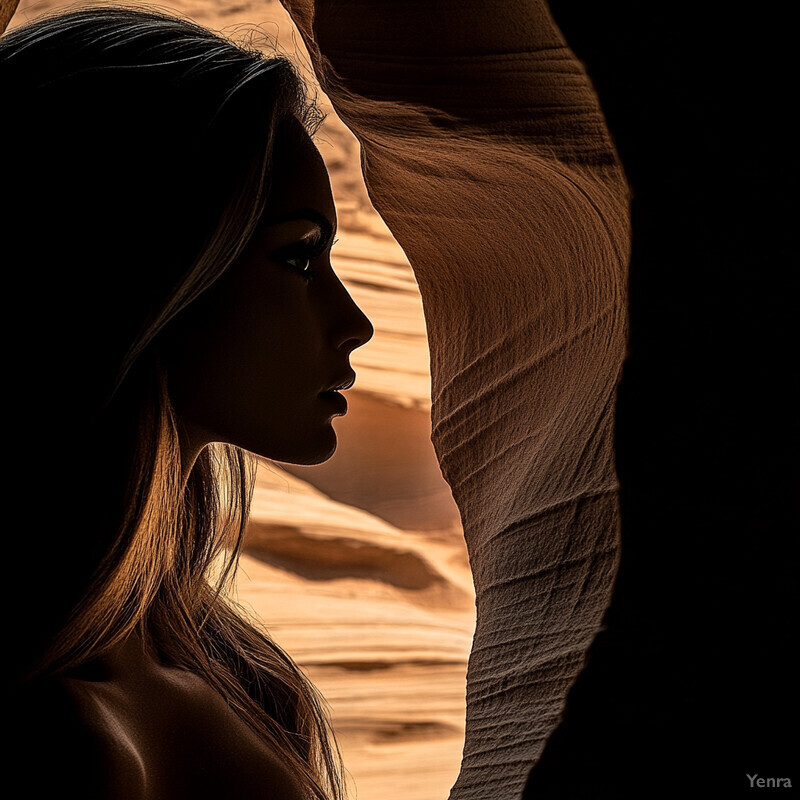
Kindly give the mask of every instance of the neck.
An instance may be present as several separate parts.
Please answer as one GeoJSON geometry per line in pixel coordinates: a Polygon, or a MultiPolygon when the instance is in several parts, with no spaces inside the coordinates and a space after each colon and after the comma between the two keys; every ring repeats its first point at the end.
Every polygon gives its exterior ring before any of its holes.
{"type": "Polygon", "coordinates": [[[133,631],[124,639],[106,650],[100,655],[83,664],[68,671],[65,676],[71,678],[93,682],[110,681],[120,681],[132,675],[142,675],[148,672],[155,664],[153,656],[143,642],[138,632],[133,631]]]}
{"type": "Polygon", "coordinates": [[[181,461],[181,475],[182,485],[185,490],[191,472],[200,454],[213,440],[209,433],[198,426],[179,420],[177,422],[180,455],[181,461]]]}

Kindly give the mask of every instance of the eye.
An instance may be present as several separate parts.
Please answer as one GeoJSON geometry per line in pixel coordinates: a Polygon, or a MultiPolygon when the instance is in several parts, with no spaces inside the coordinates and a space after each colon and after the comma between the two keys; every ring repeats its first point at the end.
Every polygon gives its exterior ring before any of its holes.
{"type": "Polygon", "coordinates": [[[311,265],[311,259],[306,256],[295,256],[282,259],[284,263],[294,269],[301,274],[309,278],[313,276],[311,265]]]}
{"type": "Polygon", "coordinates": [[[300,275],[307,280],[313,279],[314,275],[312,263],[320,254],[317,247],[310,246],[305,242],[297,242],[272,254],[272,260],[289,268],[300,275]]]}
{"type": "Polygon", "coordinates": [[[317,276],[312,265],[314,261],[322,256],[335,242],[328,243],[324,238],[316,236],[295,242],[283,248],[272,254],[271,259],[284,265],[301,275],[308,282],[317,276]]]}

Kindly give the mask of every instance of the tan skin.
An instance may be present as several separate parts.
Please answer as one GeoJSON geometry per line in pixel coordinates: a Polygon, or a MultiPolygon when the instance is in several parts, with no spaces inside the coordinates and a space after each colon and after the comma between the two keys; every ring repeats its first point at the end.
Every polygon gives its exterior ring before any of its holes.
{"type": "Polygon", "coordinates": [[[346,412],[345,399],[332,389],[349,386],[356,377],[349,364],[350,353],[372,337],[373,327],[349,296],[331,268],[329,254],[335,232],[336,216],[327,172],[319,154],[300,125],[293,125],[278,141],[273,176],[274,187],[261,224],[239,263],[187,315],[187,323],[173,334],[169,371],[170,393],[182,427],[184,466],[189,467],[202,448],[214,441],[228,442],[277,461],[308,464],[320,463],[332,455],[337,441],[330,419],[346,412]]]}
{"type": "MultiPolygon", "coordinates": [[[[201,450],[211,442],[227,442],[279,461],[316,464],[330,457],[337,443],[331,420],[346,411],[346,401],[335,389],[355,380],[348,356],[371,337],[373,328],[342,285],[330,266],[330,250],[336,219],[328,176],[319,153],[298,124],[277,145],[273,190],[261,225],[238,263],[187,312],[168,337],[165,347],[169,386],[178,419],[185,475],[201,450]]],[[[222,798],[299,800],[301,795],[294,777],[273,753],[202,679],[187,672],[162,665],[145,651],[135,635],[76,674],[52,681],[32,699],[36,747],[54,752],[67,740],[80,758],[59,766],[58,778],[43,776],[68,792],[73,787],[83,797],[147,800],[222,798]],[[37,707],[42,712],[41,726],[36,726],[37,707]]]]}

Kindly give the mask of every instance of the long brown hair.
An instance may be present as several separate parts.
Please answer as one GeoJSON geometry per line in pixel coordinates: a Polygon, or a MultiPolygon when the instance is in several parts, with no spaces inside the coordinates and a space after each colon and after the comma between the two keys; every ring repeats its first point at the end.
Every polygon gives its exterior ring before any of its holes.
{"type": "Polygon", "coordinates": [[[3,235],[5,256],[21,292],[31,292],[30,264],[45,270],[44,290],[39,289],[38,326],[45,320],[55,354],[46,381],[27,353],[13,364],[21,384],[34,387],[19,416],[55,432],[67,423],[81,431],[80,444],[73,446],[75,476],[58,497],[71,498],[88,484],[99,505],[114,508],[84,523],[86,544],[50,544],[54,604],[31,614],[30,624],[49,633],[33,638],[24,660],[24,680],[66,673],[100,656],[135,631],[158,659],[202,676],[253,729],[277,750],[313,798],[343,796],[340,758],[321,699],[296,664],[228,597],[246,524],[252,490],[253,459],[244,452],[227,444],[206,447],[183,482],[177,421],[171,405],[160,344],[187,308],[212,286],[241,253],[253,233],[268,197],[275,137],[285,123],[299,119],[312,134],[321,118],[288,60],[236,44],[188,21],[131,8],[94,7],[40,19],[0,38],[0,78],[19,156],[7,171],[4,190],[14,205],[3,235]],[[55,411],[41,400],[52,384],[74,386],[71,396],[55,411]],[[59,554],[77,565],[71,578],[59,573],[59,554]],[[58,141],[47,138],[58,125],[58,141]]]}

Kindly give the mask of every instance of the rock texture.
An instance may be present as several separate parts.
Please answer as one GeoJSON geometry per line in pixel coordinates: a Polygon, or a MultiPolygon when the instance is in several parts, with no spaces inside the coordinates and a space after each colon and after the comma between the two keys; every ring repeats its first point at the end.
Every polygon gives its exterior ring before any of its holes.
{"type": "Polygon", "coordinates": [[[541,4],[351,2],[286,2],[306,42],[322,86],[340,116],[361,141],[363,170],[371,199],[408,256],[420,286],[431,350],[433,443],[462,517],[477,593],[477,624],[468,673],[466,740],[462,768],[451,798],[516,798],[552,730],[607,604],[617,557],[617,487],[613,464],[614,393],[625,349],[625,277],[628,253],[628,191],[588,79],[541,4]]]}

